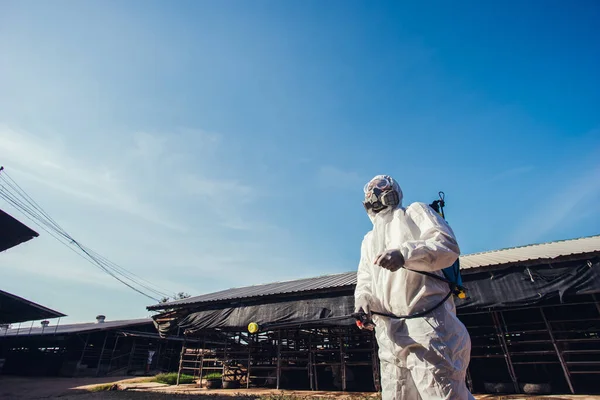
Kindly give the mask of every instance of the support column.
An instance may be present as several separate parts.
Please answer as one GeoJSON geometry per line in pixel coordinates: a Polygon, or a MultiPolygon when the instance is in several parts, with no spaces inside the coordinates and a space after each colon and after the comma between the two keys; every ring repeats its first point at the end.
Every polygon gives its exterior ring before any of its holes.
{"type": "Polygon", "coordinates": [[[379,392],[381,391],[380,372],[380,365],[378,357],[378,351],[377,342],[374,331],[369,332],[371,336],[372,350],[371,355],[372,363],[373,381],[374,383],[375,391],[379,392]]]}
{"type": "Polygon", "coordinates": [[[600,315],[600,303],[596,295],[594,294],[592,294],[592,298],[593,298],[597,309],[600,315]]]}
{"type": "Polygon", "coordinates": [[[112,365],[113,360],[114,358],[114,354],[116,350],[118,344],[119,338],[119,337],[117,334],[115,341],[111,354],[111,357],[109,363],[108,372],[110,372],[112,365]]]}
{"type": "Polygon", "coordinates": [[[61,317],[59,317],[55,326],[54,335],[56,335],[57,330],[60,323],[60,321],[61,317]]]}
{"type": "Polygon", "coordinates": [[[131,368],[131,365],[134,357],[135,355],[136,346],[136,342],[135,338],[133,338],[132,351],[131,349],[130,356],[128,362],[128,368],[127,366],[128,372],[131,368]]]}
{"type": "Polygon", "coordinates": [[[79,368],[83,360],[84,356],[90,336],[90,334],[88,334],[84,343],[84,345],[80,359],[77,365],[76,376],[79,374],[79,368]]]}
{"type": "Polygon", "coordinates": [[[101,351],[99,358],[97,367],[96,372],[96,376],[100,375],[99,374],[102,362],[102,359],[104,352],[109,333],[108,331],[106,332],[101,351]]]}
{"type": "Polygon", "coordinates": [[[316,360],[315,352],[312,346],[311,347],[311,355],[313,364],[314,384],[314,390],[318,391],[319,390],[318,377],[318,372],[316,360]]]}
{"type": "Polygon", "coordinates": [[[281,365],[281,330],[278,330],[278,334],[277,353],[276,376],[276,387],[278,391],[280,388],[281,365]]]}
{"type": "Polygon", "coordinates": [[[253,338],[253,334],[248,333],[248,351],[247,372],[247,378],[246,387],[248,390],[249,386],[250,379],[251,373],[251,364],[252,360],[251,358],[252,350],[253,338]]]}
{"type": "Polygon", "coordinates": [[[206,343],[206,333],[204,333],[203,336],[203,342],[201,350],[201,360],[199,372],[199,377],[200,387],[202,387],[203,373],[204,360],[206,343]]]}
{"type": "Polygon", "coordinates": [[[308,342],[308,359],[309,377],[309,381],[310,389],[314,391],[314,374],[316,373],[314,368],[313,361],[312,339],[314,330],[313,332],[312,330],[310,335],[309,333],[308,342]]]}
{"type": "Polygon", "coordinates": [[[519,393],[520,391],[515,371],[513,366],[512,361],[504,335],[505,333],[500,323],[498,315],[500,312],[493,311],[491,314],[497,333],[502,349],[504,353],[505,359],[510,377],[513,383],[516,393],[519,393]]]}
{"type": "Polygon", "coordinates": [[[340,349],[340,371],[342,382],[342,391],[346,391],[346,372],[345,357],[344,344],[343,335],[340,335],[338,340],[340,349]]]}
{"type": "Polygon", "coordinates": [[[183,359],[185,352],[186,347],[186,343],[184,339],[184,342],[183,342],[180,354],[180,358],[178,371],[176,385],[179,386],[180,379],[183,363],[183,359]]]}
{"type": "Polygon", "coordinates": [[[571,394],[575,394],[575,391],[571,381],[571,379],[569,371],[565,361],[556,342],[552,329],[551,325],[547,319],[544,312],[543,308],[540,308],[540,312],[547,329],[553,346],[560,363],[563,370],[564,375],[569,387],[571,394]]]}

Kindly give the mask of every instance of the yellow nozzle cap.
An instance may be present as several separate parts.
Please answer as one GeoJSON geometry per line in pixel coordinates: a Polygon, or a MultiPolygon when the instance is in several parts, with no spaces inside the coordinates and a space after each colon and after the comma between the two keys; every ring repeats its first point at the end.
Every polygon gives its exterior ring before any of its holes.
{"type": "Polygon", "coordinates": [[[257,323],[253,322],[252,322],[248,325],[248,329],[249,333],[254,333],[258,332],[259,329],[259,325],[257,323]]]}
{"type": "Polygon", "coordinates": [[[466,294],[464,292],[460,292],[458,295],[458,298],[463,299],[467,298],[466,297],[466,294]]]}

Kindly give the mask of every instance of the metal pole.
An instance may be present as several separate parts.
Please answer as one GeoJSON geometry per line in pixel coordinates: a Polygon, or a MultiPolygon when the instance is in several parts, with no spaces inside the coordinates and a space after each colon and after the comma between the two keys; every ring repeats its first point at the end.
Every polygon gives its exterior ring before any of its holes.
{"type": "Polygon", "coordinates": [[[200,387],[202,387],[203,372],[204,358],[206,342],[206,333],[204,333],[203,338],[203,342],[201,350],[202,354],[201,355],[201,360],[199,372],[199,377],[200,387]]]}
{"type": "Polygon", "coordinates": [[[314,374],[315,372],[313,362],[313,361],[312,339],[314,331],[311,331],[308,338],[308,356],[309,378],[309,382],[311,390],[314,390],[314,374]]]}
{"type": "Polygon", "coordinates": [[[345,360],[344,343],[342,334],[339,336],[340,356],[340,371],[342,382],[342,391],[346,391],[346,379],[345,360]]]}
{"type": "Polygon", "coordinates": [[[99,358],[96,372],[96,376],[100,375],[99,374],[103,356],[109,332],[107,332],[104,339],[103,344],[99,358]]]}
{"type": "Polygon", "coordinates": [[[276,387],[279,391],[280,388],[280,384],[281,366],[281,330],[278,330],[278,337],[277,350],[276,379],[276,387]]]}
{"type": "Polygon", "coordinates": [[[373,378],[375,389],[378,393],[381,389],[380,375],[379,371],[380,365],[377,352],[378,350],[376,337],[374,331],[370,332],[372,347],[371,355],[372,361],[371,359],[372,364],[373,378]]]}
{"type": "Polygon", "coordinates": [[[185,338],[180,352],[180,357],[178,371],[177,377],[176,386],[179,386],[180,382],[180,378],[183,366],[183,360],[186,349],[186,345],[185,338]]]}
{"type": "MultiPolygon", "coordinates": [[[[318,378],[318,372],[315,354],[315,352],[312,346],[311,347],[311,360],[313,364],[314,384],[314,390],[319,390],[318,387],[319,387],[318,378]]],[[[322,339],[321,342],[322,344],[322,339]]]]}
{"type": "Polygon", "coordinates": [[[186,346],[185,339],[184,340],[180,354],[180,359],[177,377],[177,380],[176,385],[179,386],[180,379],[182,368],[183,363],[183,359],[185,352],[185,344],[186,346]]]}
{"type": "Polygon", "coordinates": [[[119,340],[119,336],[116,336],[116,339],[111,353],[111,357],[109,363],[108,371],[109,373],[112,365],[112,362],[114,358],[114,354],[116,350],[117,345],[119,340]]]}
{"type": "Polygon", "coordinates": [[[592,298],[593,298],[597,309],[600,314],[600,303],[597,298],[595,294],[592,294],[592,298]]]}
{"type": "Polygon", "coordinates": [[[56,324],[55,328],[54,335],[56,335],[57,330],[60,323],[60,321],[61,317],[59,317],[56,324]]]}
{"type": "MultiPolygon", "coordinates": [[[[158,346],[155,356],[157,356],[154,358],[156,367],[157,369],[162,370],[161,365],[161,357],[163,344],[160,340],[158,346]]],[[[150,367],[151,369],[151,365],[150,363],[150,367]]]]}
{"type": "Polygon", "coordinates": [[[520,392],[517,378],[514,369],[508,348],[504,335],[504,332],[499,321],[498,314],[500,312],[493,311],[491,314],[497,333],[497,335],[500,341],[502,349],[504,353],[505,359],[510,377],[513,383],[516,393],[520,392]]]}
{"type": "Polygon", "coordinates": [[[253,335],[252,334],[248,334],[248,353],[247,372],[247,378],[246,387],[248,390],[249,386],[251,371],[251,352],[253,339],[253,335]]]}
{"type": "Polygon", "coordinates": [[[553,346],[560,363],[563,370],[564,375],[567,382],[570,390],[572,394],[575,394],[575,391],[571,381],[570,374],[568,368],[564,359],[556,342],[553,334],[551,325],[546,317],[543,309],[539,309],[547,329],[553,346]]]}
{"type": "Polygon", "coordinates": [[[85,341],[81,356],[79,362],[77,366],[76,375],[78,375],[79,368],[83,360],[84,356],[87,346],[90,336],[90,334],[88,334],[85,341]]]}
{"type": "Polygon", "coordinates": [[[128,372],[131,368],[132,363],[135,355],[136,347],[136,341],[134,337],[132,347],[130,354],[130,356],[128,362],[128,368],[127,366],[128,372]]]}

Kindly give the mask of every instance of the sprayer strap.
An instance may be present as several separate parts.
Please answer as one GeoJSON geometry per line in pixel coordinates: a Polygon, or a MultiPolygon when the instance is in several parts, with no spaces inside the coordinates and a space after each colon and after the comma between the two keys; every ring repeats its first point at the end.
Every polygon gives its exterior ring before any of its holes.
{"type": "Polygon", "coordinates": [[[417,273],[428,276],[448,284],[452,287],[456,287],[456,283],[452,282],[445,278],[436,274],[427,271],[411,270],[413,269],[403,268],[409,271],[417,273]]]}
{"type": "Polygon", "coordinates": [[[371,311],[372,314],[395,319],[409,319],[418,318],[430,313],[438,308],[451,296],[453,292],[451,290],[442,300],[432,307],[426,310],[409,315],[399,316],[392,314],[385,313],[381,313],[376,311],[371,311]]]}

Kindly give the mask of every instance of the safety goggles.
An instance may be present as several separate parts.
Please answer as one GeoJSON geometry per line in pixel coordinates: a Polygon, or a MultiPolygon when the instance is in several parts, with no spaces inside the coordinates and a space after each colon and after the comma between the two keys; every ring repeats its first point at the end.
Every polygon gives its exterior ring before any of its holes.
{"type": "Polygon", "coordinates": [[[366,184],[363,189],[365,194],[372,192],[376,190],[383,191],[387,190],[392,189],[392,183],[386,178],[379,178],[371,181],[366,184]]]}

